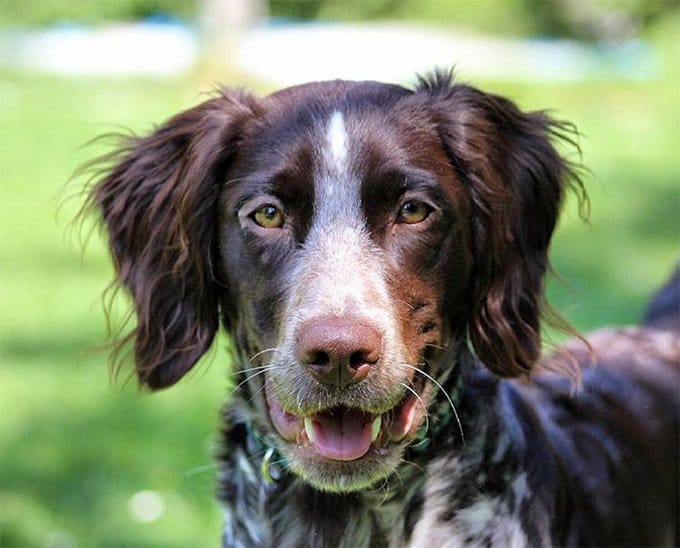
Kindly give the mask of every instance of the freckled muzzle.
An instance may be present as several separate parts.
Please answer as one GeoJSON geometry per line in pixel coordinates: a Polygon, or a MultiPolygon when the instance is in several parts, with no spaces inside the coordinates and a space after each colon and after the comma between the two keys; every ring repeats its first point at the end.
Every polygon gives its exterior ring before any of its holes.
{"type": "Polygon", "coordinates": [[[356,286],[363,290],[353,294],[361,304],[349,298],[342,303],[343,313],[337,313],[338,308],[324,306],[324,299],[315,298],[320,294],[306,292],[306,316],[290,325],[281,363],[287,364],[283,370],[269,375],[265,391],[271,419],[278,434],[294,448],[294,458],[311,461],[318,469],[334,462],[354,463],[355,467],[364,467],[374,457],[397,452],[396,447],[416,426],[417,396],[406,387],[413,375],[409,369],[400,367],[402,360],[395,325],[389,321],[393,316],[390,310],[374,299],[361,297],[372,280],[362,286],[359,282],[356,286]],[[277,394],[286,395],[282,400],[277,394]]]}
{"type": "Polygon", "coordinates": [[[275,429],[284,440],[297,446],[297,456],[303,455],[321,464],[325,461],[347,462],[361,460],[370,455],[382,453],[391,445],[401,442],[415,426],[417,396],[408,390],[402,395],[406,384],[393,383],[399,394],[389,394],[390,400],[398,403],[383,410],[376,397],[373,410],[365,401],[361,406],[354,396],[358,384],[367,384],[367,393],[374,394],[372,387],[380,373],[387,373],[394,379],[399,373],[400,368],[385,362],[385,338],[381,329],[365,317],[350,315],[326,315],[299,323],[294,339],[296,343],[297,368],[320,390],[331,391],[339,403],[320,408],[323,398],[311,402],[310,411],[302,412],[284,408],[270,381],[264,384],[270,416],[275,429]]]}
{"type": "MultiPolygon", "coordinates": [[[[389,474],[401,457],[403,448],[422,423],[425,413],[418,391],[424,387],[414,383],[412,368],[402,367],[404,361],[396,326],[385,319],[394,317],[389,311],[381,310],[373,300],[365,306],[345,305],[345,314],[334,314],[325,308],[325,314],[310,314],[289,326],[289,334],[278,358],[283,367],[277,367],[266,375],[265,386],[266,401],[273,426],[284,442],[280,448],[295,471],[311,483],[322,489],[348,491],[362,488],[389,474]]],[[[311,306],[308,300],[306,310],[324,309],[321,305],[311,306]]]]}

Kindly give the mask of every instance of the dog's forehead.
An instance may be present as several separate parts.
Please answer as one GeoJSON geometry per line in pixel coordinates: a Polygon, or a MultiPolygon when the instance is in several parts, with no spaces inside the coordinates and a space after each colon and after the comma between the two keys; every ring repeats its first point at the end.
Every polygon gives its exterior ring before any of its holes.
{"type": "Polygon", "coordinates": [[[429,174],[428,179],[452,188],[449,160],[441,145],[428,101],[419,101],[416,93],[398,86],[368,82],[361,83],[338,81],[312,84],[283,90],[265,98],[261,114],[253,123],[243,142],[236,171],[239,179],[245,174],[243,189],[249,188],[251,180],[266,192],[272,192],[286,204],[310,204],[307,210],[314,213],[315,220],[338,221],[337,215],[342,213],[345,219],[362,220],[372,206],[395,200],[408,175],[416,172],[429,174]]]}
{"type": "Polygon", "coordinates": [[[265,114],[258,124],[253,145],[258,165],[273,171],[298,171],[303,166],[314,183],[314,190],[329,190],[339,192],[366,181],[365,173],[377,165],[383,165],[387,162],[407,163],[409,159],[409,148],[422,150],[422,146],[408,147],[409,132],[406,126],[417,127],[399,108],[399,103],[413,92],[397,86],[372,82],[330,82],[309,84],[280,91],[265,99],[265,114]]]}
{"type": "Polygon", "coordinates": [[[264,99],[264,114],[260,124],[257,138],[262,149],[275,149],[289,151],[291,146],[296,150],[306,147],[311,151],[316,161],[323,160],[329,129],[334,128],[336,136],[354,134],[351,139],[356,152],[359,144],[365,144],[367,134],[372,133],[374,137],[380,137],[376,132],[386,135],[390,134],[399,102],[413,93],[409,90],[395,85],[370,82],[331,81],[304,85],[285,89],[264,99]]]}

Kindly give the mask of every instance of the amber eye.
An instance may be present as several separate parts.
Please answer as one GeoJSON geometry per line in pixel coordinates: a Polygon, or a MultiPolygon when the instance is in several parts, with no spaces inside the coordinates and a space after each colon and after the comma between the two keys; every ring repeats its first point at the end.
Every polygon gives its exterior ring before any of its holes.
{"type": "Polygon", "coordinates": [[[401,223],[410,224],[414,224],[422,222],[429,216],[432,208],[423,202],[416,200],[410,200],[403,204],[399,212],[397,221],[401,223]]]}
{"type": "Polygon", "coordinates": [[[283,212],[278,207],[268,204],[261,207],[252,213],[251,216],[255,223],[264,228],[271,229],[280,228],[284,223],[284,219],[283,212]]]}

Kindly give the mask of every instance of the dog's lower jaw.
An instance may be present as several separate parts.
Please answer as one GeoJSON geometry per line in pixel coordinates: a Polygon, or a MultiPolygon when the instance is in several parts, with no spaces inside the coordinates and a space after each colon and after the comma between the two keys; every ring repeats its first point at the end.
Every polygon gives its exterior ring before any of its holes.
{"type": "Polygon", "coordinates": [[[306,458],[295,457],[296,448],[292,448],[291,453],[292,458],[288,462],[289,469],[305,481],[318,490],[329,493],[344,494],[361,491],[375,486],[396,471],[401,461],[401,454],[403,450],[395,448],[377,450],[361,459],[362,463],[350,462],[326,462],[321,466],[315,465],[306,458]]]}

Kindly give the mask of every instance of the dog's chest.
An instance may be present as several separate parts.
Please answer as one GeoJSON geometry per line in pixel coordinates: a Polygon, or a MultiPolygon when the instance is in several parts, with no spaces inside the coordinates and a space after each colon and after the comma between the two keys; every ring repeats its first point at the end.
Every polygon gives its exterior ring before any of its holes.
{"type": "MultiPolygon", "coordinates": [[[[522,528],[519,516],[509,510],[503,500],[499,498],[482,499],[470,506],[459,511],[456,516],[449,520],[427,509],[430,504],[426,505],[423,517],[417,524],[413,532],[408,547],[413,548],[431,548],[435,546],[445,548],[454,548],[463,547],[470,548],[494,546],[506,546],[512,548],[523,548],[528,545],[527,538],[522,528]]],[[[395,548],[404,544],[393,544],[395,548]]]]}
{"type": "Polygon", "coordinates": [[[512,479],[506,492],[495,495],[476,492],[472,486],[481,482],[470,476],[464,463],[455,459],[448,461],[431,464],[431,474],[425,487],[425,495],[421,514],[411,533],[409,543],[391,541],[393,547],[408,545],[411,548],[430,548],[434,546],[447,548],[466,547],[506,546],[513,548],[522,548],[528,545],[527,536],[523,529],[520,514],[523,503],[530,495],[525,474],[520,474],[512,479]]]}

